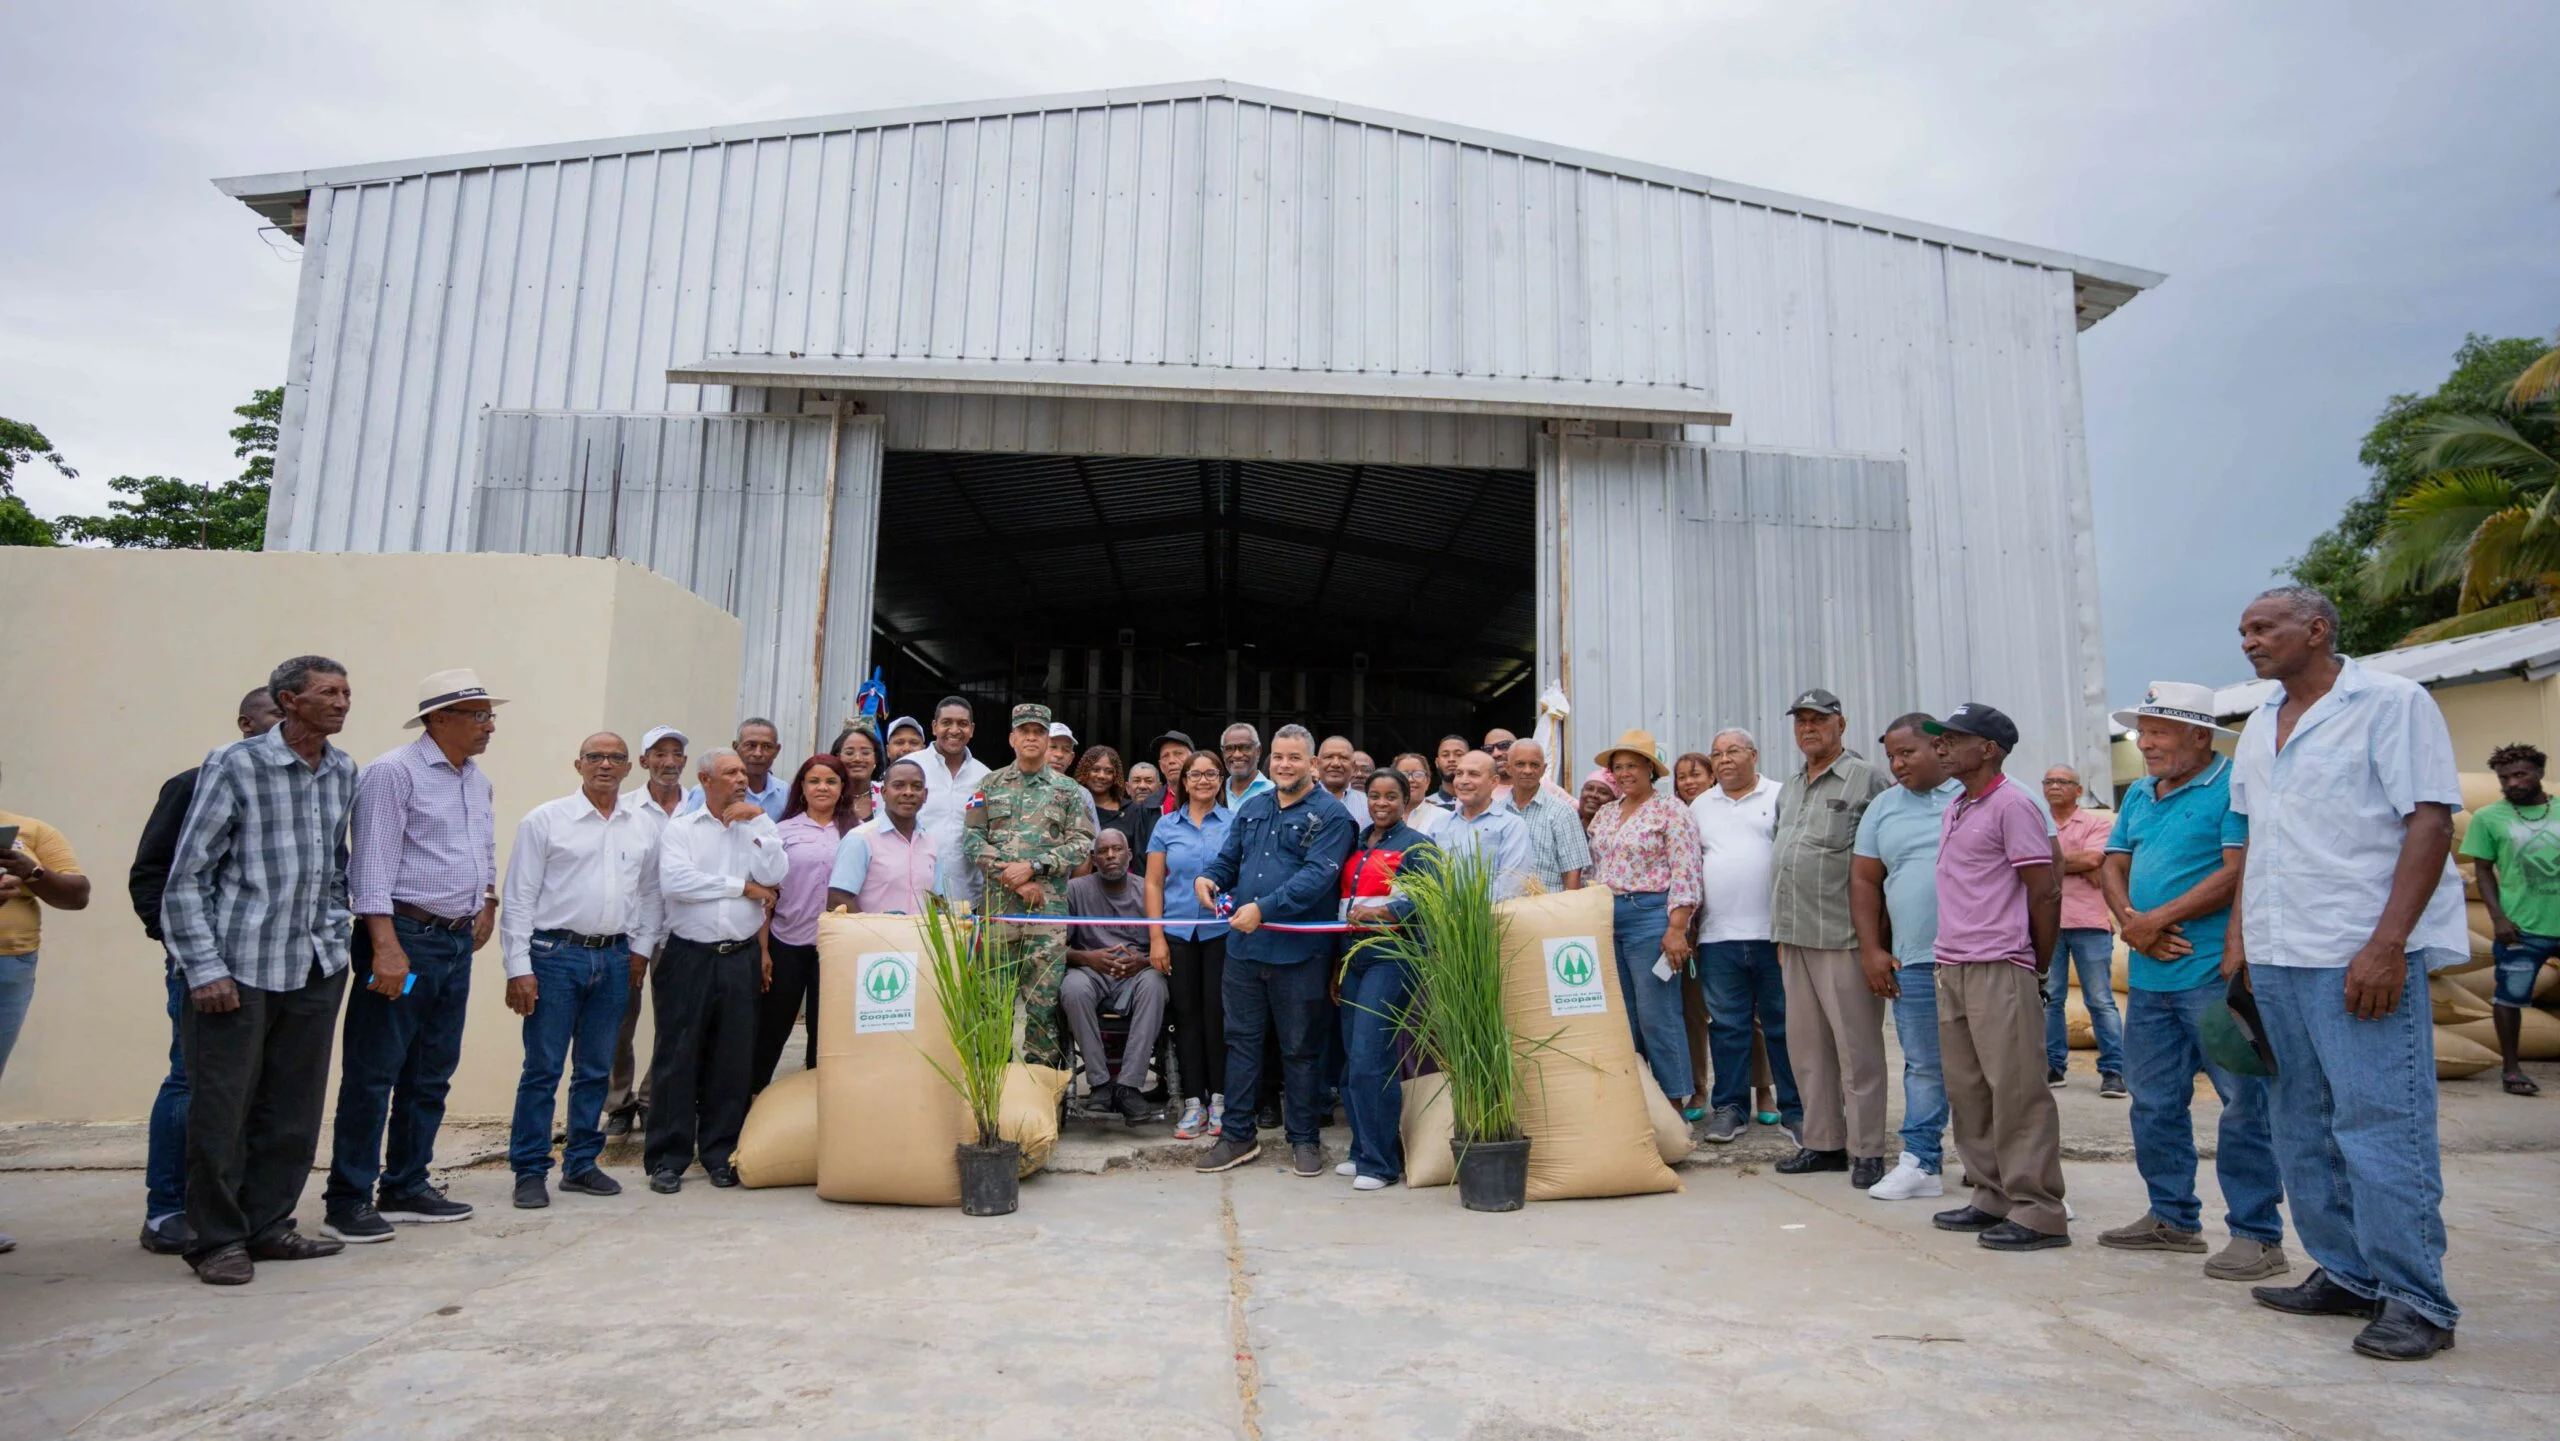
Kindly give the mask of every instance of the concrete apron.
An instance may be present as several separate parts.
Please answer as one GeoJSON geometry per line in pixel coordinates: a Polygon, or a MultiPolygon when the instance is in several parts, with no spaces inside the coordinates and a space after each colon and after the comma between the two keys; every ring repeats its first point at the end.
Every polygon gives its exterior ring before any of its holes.
{"type": "MultiPolygon", "coordinates": [[[[1927,1225],[1939,1202],[1875,1203],[1834,1175],[1784,1179],[1755,1168],[1690,1172],[1684,1195],[1540,1205],[1508,1217],[1464,1213],[1448,1189],[1357,1194],[1336,1177],[1300,1182],[1267,1160],[1221,1179],[1146,1169],[1035,1178],[1014,1217],[829,1205],[805,1190],[644,1192],[628,1167],[617,1199],[557,1195],[547,1211],[513,1211],[503,1168],[448,1177],[478,1216],[321,1261],[265,1265],[251,1287],[217,1291],[135,1246],[140,1176],[106,1171],[17,1172],[0,1181],[0,1222],[21,1244],[0,1262],[0,1410],[8,1436],[663,1435],[1148,1437],[2035,1436],[2092,1424],[2140,1436],[2548,1435],[2560,1378],[2547,1361],[2560,1335],[2560,1225],[2550,1219],[2560,1155],[2455,1157],[2448,1162],[2453,1290],[2467,1310],[2460,1349],[2422,1367],[2390,1367],[2349,1353],[2354,1323],[2281,1318],[2198,1272],[2200,1257],[2110,1253],[2093,1236],[2143,1210],[2141,1180],[2121,1163],[2070,1166],[2080,1245],[2030,1256],[1999,1256],[1927,1225]]],[[[317,1225],[317,1177],[301,1214],[317,1225]]]]}

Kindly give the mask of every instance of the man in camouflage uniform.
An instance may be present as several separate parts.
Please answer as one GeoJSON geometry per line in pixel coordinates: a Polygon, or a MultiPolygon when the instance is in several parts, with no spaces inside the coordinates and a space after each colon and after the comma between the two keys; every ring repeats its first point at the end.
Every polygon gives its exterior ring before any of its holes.
{"type": "MultiPolygon", "coordinates": [[[[963,822],[962,857],[984,882],[985,913],[1067,915],[1067,880],[1086,862],[1096,841],[1083,787],[1048,767],[1050,712],[1045,705],[1026,703],[1013,707],[1010,737],[1016,763],[987,775],[969,801],[963,822]]],[[[1066,968],[1065,927],[1048,925],[1003,926],[1000,938],[1020,948],[1026,1021],[1023,1057],[1028,1064],[1061,1067],[1067,1062],[1059,1028],[1059,990],[1066,968]]]]}

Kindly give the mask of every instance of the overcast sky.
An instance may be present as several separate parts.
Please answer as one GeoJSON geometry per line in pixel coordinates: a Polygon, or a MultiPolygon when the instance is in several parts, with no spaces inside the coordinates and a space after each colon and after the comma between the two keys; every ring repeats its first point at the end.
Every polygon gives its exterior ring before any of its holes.
{"type": "Polygon", "coordinates": [[[0,414],[41,426],[83,474],[20,473],[20,490],[41,514],[102,509],[106,476],[163,472],[208,481],[233,475],[228,410],[283,374],[298,252],[208,185],[209,177],[908,104],[1222,77],[1510,132],[2167,272],[2172,279],[2081,337],[2111,695],[2125,701],[2156,677],[2226,682],[2245,675],[2230,634],[2239,606],[2365,483],[2355,446],[2387,395],[2434,386],[2465,332],[2550,335],[2560,324],[2560,6],[2551,3],[2003,5],[1343,3],[706,3],[140,6],[92,2],[11,10],[0,164],[0,414]]]}

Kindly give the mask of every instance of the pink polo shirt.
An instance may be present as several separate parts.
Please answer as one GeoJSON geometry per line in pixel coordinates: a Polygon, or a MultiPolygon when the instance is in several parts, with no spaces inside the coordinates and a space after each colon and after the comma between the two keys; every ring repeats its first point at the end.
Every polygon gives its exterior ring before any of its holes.
{"type": "MultiPolygon", "coordinates": [[[[2094,871],[2063,875],[2060,925],[2065,928],[2112,930],[2112,919],[2094,871]]],[[[2058,839],[2061,850],[2067,854],[2076,851],[2105,851],[2115,817],[2111,812],[2095,812],[2084,806],[2076,808],[2071,819],[2059,827],[2058,839]]]]}
{"type": "Polygon", "coordinates": [[[2048,815],[2042,805],[2003,775],[1979,798],[1956,797],[1945,809],[1936,874],[1939,916],[1934,955],[1941,965],[2006,961],[2032,971],[2041,969],[2031,938],[2026,886],[2017,873],[2017,867],[2054,862],[2048,815]]]}

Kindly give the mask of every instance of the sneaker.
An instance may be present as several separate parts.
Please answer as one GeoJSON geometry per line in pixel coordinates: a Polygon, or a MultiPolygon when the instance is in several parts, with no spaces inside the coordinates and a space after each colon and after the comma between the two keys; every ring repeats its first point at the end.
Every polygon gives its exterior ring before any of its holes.
{"type": "Polygon", "coordinates": [[[1201,1135],[1206,1136],[1215,1136],[1220,1134],[1223,1121],[1224,1108],[1222,1095],[1213,1095],[1209,1106],[1206,1120],[1201,1135]]]}
{"type": "Polygon", "coordinates": [[[352,1206],[328,1211],[320,1230],[323,1235],[351,1244],[369,1244],[394,1240],[393,1228],[373,1206],[358,1201],[352,1206]]]}
{"type": "Polygon", "coordinates": [[[473,1214],[473,1208],[467,1204],[453,1201],[437,1188],[427,1186],[405,1196],[380,1196],[375,1207],[383,1219],[396,1223],[434,1224],[468,1220],[473,1214]]]}
{"type": "Polygon", "coordinates": [[[182,1255],[193,1245],[195,1233],[182,1213],[172,1213],[144,1226],[139,1237],[141,1247],[151,1253],[161,1255],[182,1255]]]}
{"type": "Polygon", "coordinates": [[[1356,1191],[1366,1192],[1386,1189],[1392,1183],[1382,1178],[1361,1174],[1354,1179],[1352,1189],[1356,1191]]]}
{"type": "Polygon", "coordinates": [[[1299,1178],[1315,1178],[1321,1176],[1325,1169],[1322,1159],[1322,1147],[1316,1143],[1297,1143],[1292,1145],[1292,1161],[1291,1174],[1299,1178]]]}
{"type": "Polygon", "coordinates": [[[1943,1182],[1939,1175],[1927,1169],[1908,1151],[1902,1153],[1894,1169],[1867,1189],[1871,1199],[1894,1201],[1917,1198],[1935,1198],[1944,1195],[1943,1182]]]}
{"type": "Polygon", "coordinates": [[[1334,1167],[1334,1175],[1349,1178],[1356,1177],[1358,1173],[1357,1166],[1353,1161],[1347,1159],[1334,1167]]]}
{"type": "Polygon", "coordinates": [[[514,1184],[512,1202],[516,1209],[545,1209],[550,1203],[546,1181],[543,1175],[528,1174],[517,1177],[514,1184]]]}
{"type": "Polygon", "coordinates": [[[1228,1171],[1253,1161],[1262,1153],[1258,1141],[1242,1141],[1222,1136],[1202,1154],[1194,1166],[1196,1172],[1206,1174],[1228,1171]]]}
{"type": "Polygon", "coordinates": [[[2265,1279],[2290,1270],[2290,1262],[2281,1244],[2269,1244],[2236,1235],[2230,1238],[2223,1250],[2205,1263],[2203,1269],[2206,1275],[2215,1279],[2246,1282],[2265,1279]]]}
{"type": "Polygon", "coordinates": [[[1800,1149],[1804,1149],[1801,1118],[1789,1118],[1781,1117],[1772,1121],[1764,1118],[1764,1124],[1774,1124],[1791,1143],[1800,1149]]]}
{"type": "Polygon", "coordinates": [[[1746,1114],[1742,1108],[1737,1106],[1716,1107],[1703,1134],[1703,1140],[1716,1144],[1728,1144],[1738,1139],[1743,1133],[1747,1124],[1746,1114]]]}
{"type": "Polygon", "coordinates": [[[1175,1139],[1189,1140],[1198,1138],[1208,1126],[1207,1110],[1198,1100],[1186,1100],[1174,1132],[1175,1139]]]}
{"type": "Polygon", "coordinates": [[[2127,1098],[2129,1094],[2123,1075],[2116,1072],[2103,1072],[2101,1078],[2100,1095],[2104,1098],[2127,1098]]]}
{"type": "MultiPolygon", "coordinates": [[[[2200,1234],[2172,1227],[2152,1213],[2147,1213],[2137,1221],[2100,1233],[2099,1244],[2108,1248],[2142,1251],[2169,1251],[2201,1254],[2208,1249],[2200,1234]]],[[[2273,1272],[2261,1272],[2259,1277],[2273,1272]]]]}
{"type": "Polygon", "coordinates": [[[2047,1087],[2057,1089],[2064,1088],[2067,1084],[2067,1073],[2063,1068],[2048,1066],[2047,1087]]]}
{"type": "Polygon", "coordinates": [[[590,1167],[576,1173],[564,1176],[560,1184],[561,1191],[601,1197],[619,1195],[622,1189],[618,1182],[598,1168],[590,1167]]]}

